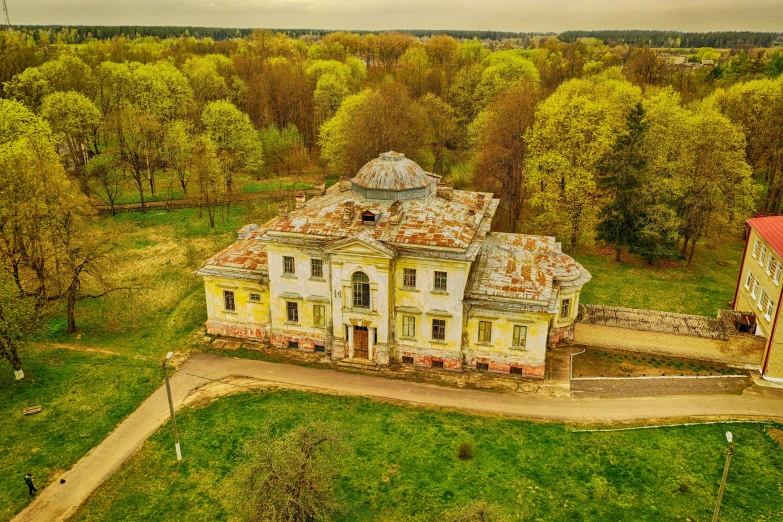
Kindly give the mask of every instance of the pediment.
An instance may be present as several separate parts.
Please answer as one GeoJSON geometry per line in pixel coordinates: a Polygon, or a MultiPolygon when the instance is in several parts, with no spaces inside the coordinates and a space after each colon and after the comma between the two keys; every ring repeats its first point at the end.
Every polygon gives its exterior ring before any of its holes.
{"type": "Polygon", "coordinates": [[[333,243],[326,251],[330,253],[369,256],[390,259],[394,257],[394,251],[376,240],[360,238],[349,238],[333,243]]]}

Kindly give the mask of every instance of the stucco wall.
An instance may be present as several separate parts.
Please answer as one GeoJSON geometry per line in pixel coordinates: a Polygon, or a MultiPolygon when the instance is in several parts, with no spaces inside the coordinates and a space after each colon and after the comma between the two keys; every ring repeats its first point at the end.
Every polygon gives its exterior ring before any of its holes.
{"type": "Polygon", "coordinates": [[[748,335],[731,335],[728,340],[712,339],[689,335],[681,335],[594,324],[575,322],[575,342],[582,345],[694,359],[727,363],[752,365],[759,366],[766,341],[761,337],[748,335]]]}
{"type": "Polygon", "coordinates": [[[269,319],[269,306],[270,294],[268,286],[249,281],[214,277],[205,277],[205,289],[208,320],[206,325],[208,333],[218,335],[264,339],[268,339],[269,319]],[[225,310],[224,301],[224,289],[234,292],[235,311],[225,310]],[[250,301],[249,297],[251,293],[260,295],[260,301],[250,301]]]}

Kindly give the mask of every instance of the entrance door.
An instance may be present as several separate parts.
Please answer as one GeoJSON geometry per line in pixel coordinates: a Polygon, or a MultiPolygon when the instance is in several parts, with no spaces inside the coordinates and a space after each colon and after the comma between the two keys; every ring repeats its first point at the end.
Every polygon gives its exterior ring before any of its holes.
{"type": "Polygon", "coordinates": [[[356,358],[360,357],[364,358],[368,358],[368,328],[361,326],[354,326],[354,357],[356,358]]]}

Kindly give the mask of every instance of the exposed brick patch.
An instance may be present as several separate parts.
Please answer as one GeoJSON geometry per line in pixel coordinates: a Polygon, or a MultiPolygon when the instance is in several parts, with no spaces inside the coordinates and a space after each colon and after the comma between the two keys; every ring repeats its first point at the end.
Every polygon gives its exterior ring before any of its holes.
{"type": "Polygon", "coordinates": [[[398,360],[402,360],[402,357],[412,357],[414,366],[423,367],[432,367],[433,361],[443,362],[443,369],[459,371],[462,369],[462,362],[460,357],[450,357],[430,355],[412,351],[398,351],[397,356],[398,360]]]}
{"type": "Polygon", "coordinates": [[[552,346],[556,346],[563,342],[574,341],[574,328],[573,324],[562,327],[556,328],[550,328],[548,335],[548,344],[552,346]]]}
{"type": "Polygon", "coordinates": [[[208,334],[226,337],[242,338],[255,339],[265,341],[269,339],[269,330],[267,325],[253,325],[237,323],[226,323],[213,320],[206,321],[206,329],[208,334]]]}
{"type": "Polygon", "coordinates": [[[510,374],[512,368],[520,368],[523,376],[543,378],[545,373],[545,365],[535,365],[525,364],[511,360],[498,359],[494,359],[490,357],[472,357],[467,365],[471,368],[475,370],[477,363],[489,364],[488,372],[503,373],[510,374]]]}
{"type": "Polygon", "coordinates": [[[298,343],[298,350],[310,353],[315,353],[315,345],[327,346],[326,338],[319,336],[304,336],[298,332],[274,332],[270,338],[270,343],[274,348],[287,349],[290,342],[298,343]]]}

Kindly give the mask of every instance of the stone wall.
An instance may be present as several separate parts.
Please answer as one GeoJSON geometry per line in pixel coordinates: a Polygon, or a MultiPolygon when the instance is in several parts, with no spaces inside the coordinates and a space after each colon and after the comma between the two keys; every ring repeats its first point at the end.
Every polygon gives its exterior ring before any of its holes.
{"type": "Polygon", "coordinates": [[[269,340],[269,326],[265,324],[230,323],[211,319],[206,322],[207,333],[211,335],[216,335],[229,337],[255,339],[264,341],[269,340]]]}
{"type": "Polygon", "coordinates": [[[746,334],[729,334],[725,340],[682,334],[668,333],[605,325],[576,322],[574,330],[574,342],[581,345],[603,348],[662,355],[683,358],[755,366],[760,365],[765,343],[764,338],[746,334]]]}

